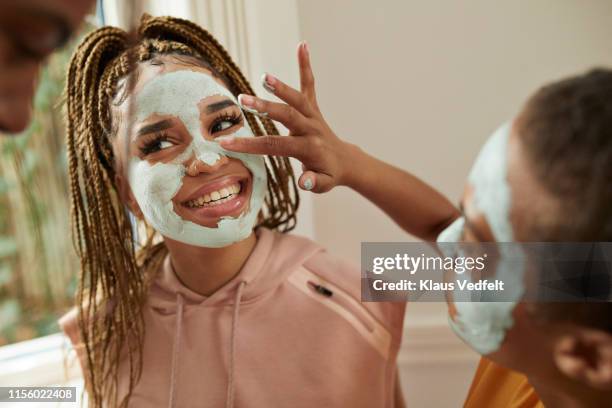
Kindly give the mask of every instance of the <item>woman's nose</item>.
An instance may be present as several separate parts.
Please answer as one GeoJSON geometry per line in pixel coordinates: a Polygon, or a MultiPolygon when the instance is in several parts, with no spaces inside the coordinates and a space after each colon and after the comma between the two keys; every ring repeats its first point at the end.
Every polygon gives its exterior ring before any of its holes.
{"type": "Polygon", "coordinates": [[[220,155],[218,160],[211,165],[204,162],[198,158],[194,158],[187,166],[187,174],[190,176],[196,176],[202,173],[212,173],[216,172],[220,168],[229,162],[229,160],[225,155],[220,155]]]}

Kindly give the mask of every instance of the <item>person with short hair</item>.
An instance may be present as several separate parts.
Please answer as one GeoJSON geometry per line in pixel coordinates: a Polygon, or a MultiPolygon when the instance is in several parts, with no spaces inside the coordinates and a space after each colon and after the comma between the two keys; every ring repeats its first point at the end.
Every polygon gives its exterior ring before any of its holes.
{"type": "Polygon", "coordinates": [[[92,0],[3,0],[0,4],[0,132],[14,133],[24,130],[29,123],[38,74],[41,65],[52,52],[65,44],[73,33],[77,30],[86,15],[96,2],[92,0]]]}
{"type": "MultiPolygon", "coordinates": [[[[497,129],[481,150],[467,181],[460,211],[430,187],[410,174],[374,158],[359,148],[340,139],[326,122],[318,109],[313,89],[296,91],[269,74],[264,77],[265,88],[287,103],[277,103],[254,97],[242,101],[247,108],[283,123],[292,133],[288,136],[265,136],[257,138],[234,138],[220,142],[224,148],[234,151],[295,157],[302,161],[304,170],[299,183],[301,189],[322,193],[340,185],[350,187],[377,205],[408,233],[427,241],[454,242],[462,241],[485,242],[575,241],[612,242],[612,78],[612,69],[599,68],[543,86],[530,98],[517,116],[497,129]]],[[[492,302],[473,309],[473,320],[465,319],[458,335],[483,355],[466,402],[466,407],[582,407],[609,406],[612,399],[612,306],[609,285],[600,303],[536,303],[516,302],[505,309],[508,324],[494,332],[486,323],[496,305],[492,302]],[[482,339],[490,341],[483,348],[482,339]]],[[[457,310],[452,303],[448,306],[454,322],[457,310]]],[[[500,321],[491,321],[491,326],[500,326],[500,321]]]]}

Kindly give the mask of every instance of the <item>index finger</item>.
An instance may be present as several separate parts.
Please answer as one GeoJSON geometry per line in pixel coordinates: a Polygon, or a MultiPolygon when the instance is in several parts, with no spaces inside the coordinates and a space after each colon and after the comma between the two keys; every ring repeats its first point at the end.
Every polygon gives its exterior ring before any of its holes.
{"type": "Polygon", "coordinates": [[[222,148],[231,151],[244,153],[266,155],[288,157],[293,157],[299,160],[303,158],[307,150],[306,146],[306,142],[302,137],[286,136],[267,136],[245,137],[237,137],[232,136],[228,137],[223,137],[219,138],[219,142],[222,148]]]}

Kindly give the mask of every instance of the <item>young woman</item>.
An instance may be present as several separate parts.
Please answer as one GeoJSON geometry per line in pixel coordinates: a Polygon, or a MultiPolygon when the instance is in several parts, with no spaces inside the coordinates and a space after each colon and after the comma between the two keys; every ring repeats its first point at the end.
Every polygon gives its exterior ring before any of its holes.
{"type": "MultiPolygon", "coordinates": [[[[336,137],[317,108],[312,79],[298,92],[271,75],[264,77],[268,88],[288,104],[276,103],[257,98],[241,98],[244,106],[281,122],[292,131],[291,137],[231,138],[220,142],[224,148],[234,151],[296,157],[302,161],[304,170],[299,183],[303,189],[324,193],[339,184],[351,187],[381,208],[409,233],[428,241],[544,242],[549,241],[612,241],[612,136],[612,70],[598,69],[544,87],[533,95],[517,117],[500,127],[489,139],[476,160],[468,179],[462,203],[463,211],[449,209],[447,200],[431,192],[431,188],[411,175],[374,158],[336,137]]],[[[493,302],[471,310],[473,319],[461,319],[461,308],[451,303],[453,326],[459,336],[483,356],[466,402],[465,407],[609,407],[612,397],[612,302],[588,303],[529,304],[517,301],[500,308],[493,302]]],[[[585,289],[568,279],[566,284],[578,291],[585,289]]],[[[610,287],[602,285],[599,290],[604,291],[610,287]]]]}
{"type": "Polygon", "coordinates": [[[396,358],[401,339],[404,304],[360,303],[360,269],[330,255],[312,241],[285,233],[295,226],[298,195],[288,160],[229,152],[219,147],[219,139],[278,133],[270,120],[241,112],[236,96],[254,92],[224,49],[204,30],[191,22],[167,17],[143,17],[136,45],[129,42],[127,33],[109,26],[96,30],[84,39],[71,60],[67,83],[68,149],[74,240],[82,265],[76,308],[59,322],[77,349],[91,406],[170,407],[250,406],[255,407],[402,407],[396,375],[396,358]],[[127,210],[139,221],[132,223],[127,210]]]}

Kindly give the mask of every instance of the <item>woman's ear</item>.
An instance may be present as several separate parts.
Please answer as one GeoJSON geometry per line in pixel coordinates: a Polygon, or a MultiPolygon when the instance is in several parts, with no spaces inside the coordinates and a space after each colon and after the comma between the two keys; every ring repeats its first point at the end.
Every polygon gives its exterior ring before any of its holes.
{"type": "Polygon", "coordinates": [[[144,218],[143,214],[134,196],[127,180],[125,176],[124,172],[119,169],[115,175],[115,183],[121,200],[138,219],[141,220],[144,218]]]}
{"type": "Polygon", "coordinates": [[[600,330],[587,328],[580,328],[570,335],[565,335],[558,340],[554,346],[553,357],[557,368],[565,375],[571,379],[582,383],[590,388],[606,391],[612,391],[612,334],[600,330]]]}

